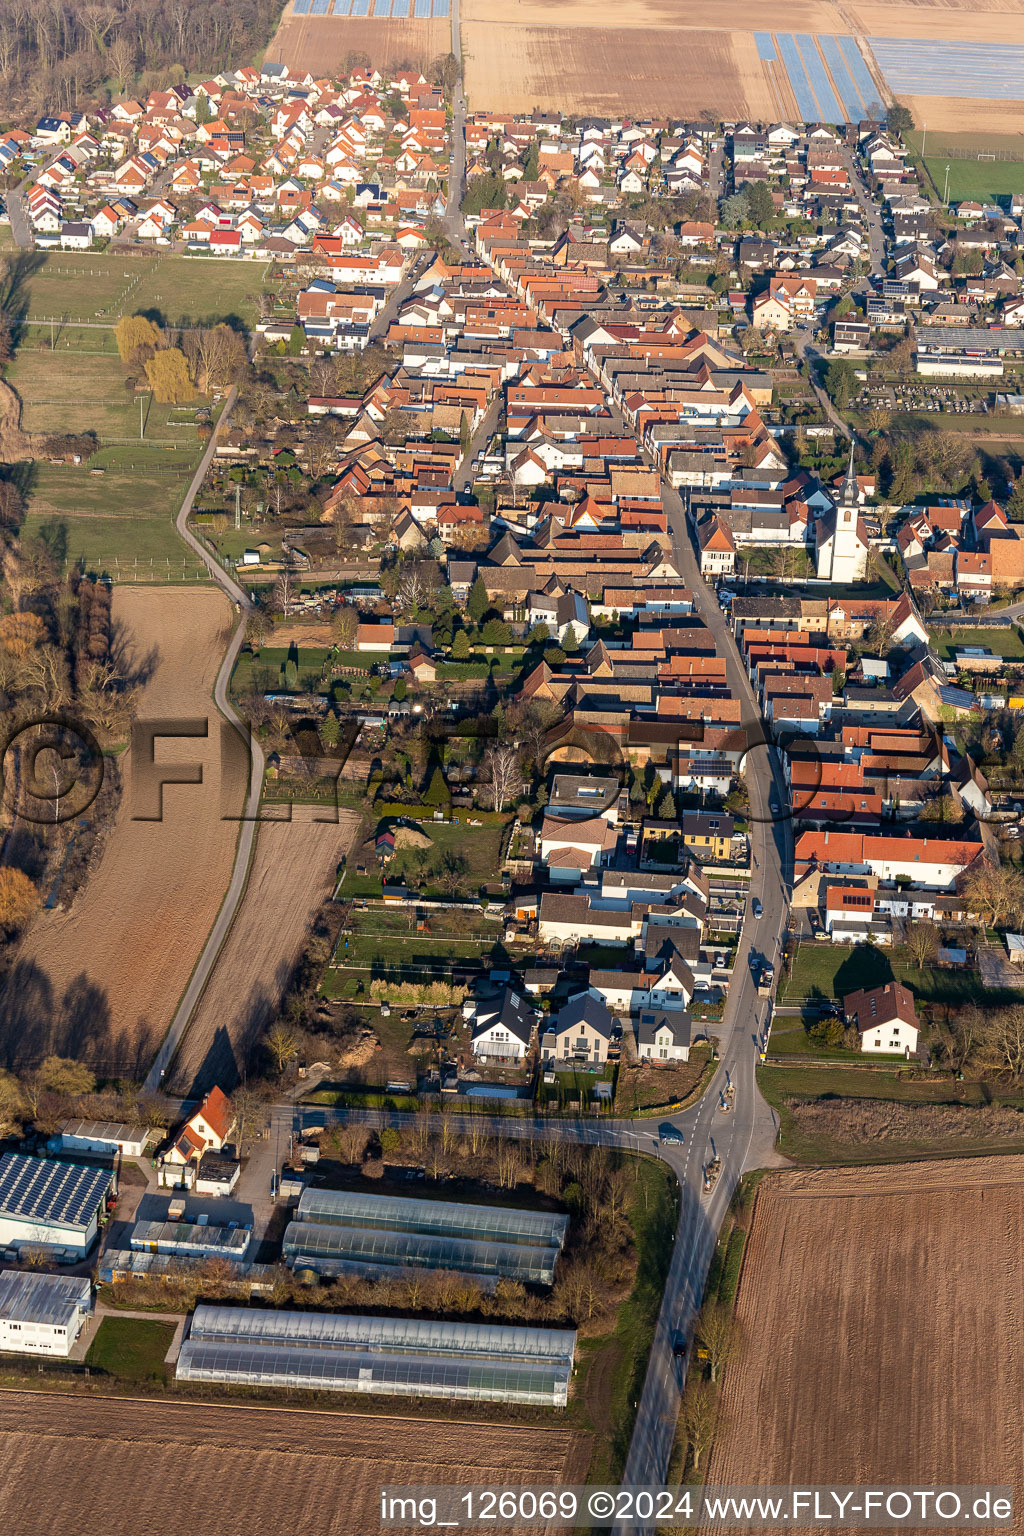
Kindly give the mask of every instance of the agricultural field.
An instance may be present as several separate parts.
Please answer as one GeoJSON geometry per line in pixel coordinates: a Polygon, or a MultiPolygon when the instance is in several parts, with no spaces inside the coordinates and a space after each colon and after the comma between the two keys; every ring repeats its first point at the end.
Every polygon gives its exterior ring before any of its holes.
{"type": "Polygon", "coordinates": [[[425,70],[434,59],[450,51],[452,25],[448,19],[387,18],[295,15],[289,5],[267,52],[267,58],[286,60],[293,73],[306,69],[317,75],[341,73],[350,52],[365,54],[384,72],[405,67],[425,70]]]}
{"type": "Polygon", "coordinates": [[[704,1473],[708,1484],[927,1486],[1019,1485],[1024,1471],[1024,1415],[1019,1388],[1024,1362],[1017,1278],[1024,1223],[1024,1160],[1005,1157],[845,1171],[813,1170],[766,1174],[759,1186],[736,1303],[739,1349],[726,1371],[720,1400],[719,1433],[704,1473]]]}
{"type": "MultiPolygon", "coordinates": [[[[693,117],[706,108],[717,115],[771,118],[798,116],[792,81],[781,59],[759,55],[755,36],[766,24],[764,10],[751,0],[735,0],[724,8],[710,0],[697,0],[682,13],[664,0],[629,0],[615,9],[613,30],[607,30],[608,12],[593,0],[565,0],[554,13],[545,0],[464,0],[460,12],[467,92],[473,107],[526,111],[535,106],[589,112],[641,111],[693,117]]],[[[955,131],[967,120],[980,131],[1011,132],[1019,125],[1022,102],[1001,99],[1000,61],[1007,34],[1007,9],[1023,17],[1020,0],[988,0],[984,5],[928,7],[900,0],[890,4],[875,0],[841,6],[831,0],[799,0],[784,16],[790,36],[809,34],[825,39],[854,36],[871,62],[868,72],[877,85],[883,75],[870,52],[869,39],[940,40],[991,46],[993,95],[967,100],[931,95],[900,96],[928,126],[955,131]]],[[[828,68],[818,75],[828,93],[835,84],[841,99],[846,83],[828,68]]]]}
{"type": "Polygon", "coordinates": [[[162,820],[136,819],[150,811],[134,786],[132,753],[120,760],[122,791],[115,818],[86,887],[69,909],[44,910],[26,933],[0,999],[0,1058],[8,1065],[31,1065],[50,1053],[78,1057],[103,1076],[138,1076],[144,1073],[168,1025],[223,898],[233,862],[238,823],[222,819],[222,803],[243,805],[244,781],[221,783],[220,720],[209,699],[233,620],[228,600],[215,590],[117,586],[113,600],[115,640],[141,684],[139,717],[151,719],[210,719],[209,739],[156,743],[157,762],[202,763],[203,785],[165,785],[162,820]]]}
{"type": "Polygon", "coordinates": [[[264,821],[260,826],[246,890],[231,929],[175,1059],[174,1079],[187,1097],[196,1098],[215,1084],[228,1091],[245,1076],[252,1054],[278,1007],[302,951],[313,915],[334,887],[338,862],[349,850],[360,820],[353,812],[339,811],[337,823],[312,820],[313,807],[295,805],[291,821],[264,821]]]}
{"type": "Polygon", "coordinates": [[[151,1536],[175,1536],[190,1527],[210,1536],[237,1536],[241,1509],[254,1536],[315,1527],[320,1536],[373,1536],[379,1531],[379,1489],[384,1484],[417,1482],[526,1484],[552,1486],[585,1481],[592,1436],[575,1430],[435,1421],[398,1417],[153,1401],[31,1392],[6,1392],[0,1443],[0,1517],[22,1536],[47,1536],[66,1523],[72,1502],[77,1536],[107,1536],[111,1509],[131,1509],[134,1525],[151,1536]]]}

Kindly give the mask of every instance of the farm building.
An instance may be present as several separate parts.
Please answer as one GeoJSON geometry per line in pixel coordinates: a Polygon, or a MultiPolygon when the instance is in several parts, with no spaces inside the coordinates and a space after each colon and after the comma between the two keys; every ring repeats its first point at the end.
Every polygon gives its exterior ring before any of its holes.
{"type": "Polygon", "coordinates": [[[113,1187],[113,1173],[108,1169],[80,1167],[71,1164],[8,1153],[0,1157],[0,1248],[53,1248],[85,1256],[95,1242],[107,1198],[113,1187]]]}
{"type": "Polygon", "coordinates": [[[178,1380],[233,1382],[254,1385],[483,1401],[516,1402],[565,1407],[575,1351],[575,1331],[339,1314],[243,1309],[202,1304],[197,1306],[177,1363],[178,1380]]]}
{"type": "Polygon", "coordinates": [[[91,1283],[87,1277],[51,1275],[3,1269],[0,1273],[0,1350],[67,1357],[92,1309],[91,1283]]]}
{"type": "Polygon", "coordinates": [[[113,1157],[119,1154],[129,1157],[143,1156],[154,1133],[144,1127],[96,1121],[68,1120],[61,1125],[54,1151],[97,1153],[113,1157]]]}
{"type": "Polygon", "coordinates": [[[562,1214],[309,1188],[302,1192],[295,1219],[285,1231],[283,1252],[286,1262],[295,1270],[309,1269],[319,1274],[376,1273],[415,1268],[456,1270],[485,1283],[502,1277],[551,1286],[557,1259],[565,1238],[569,1218],[562,1214]]]}

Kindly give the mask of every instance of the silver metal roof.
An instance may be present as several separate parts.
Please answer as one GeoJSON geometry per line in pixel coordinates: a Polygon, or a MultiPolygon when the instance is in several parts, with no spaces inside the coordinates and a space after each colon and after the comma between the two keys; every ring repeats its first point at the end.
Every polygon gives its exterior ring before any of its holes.
{"type": "Polygon", "coordinates": [[[60,1327],[70,1327],[77,1311],[91,1305],[91,1286],[88,1277],[53,1275],[4,1269],[0,1273],[0,1318],[7,1321],[50,1325],[60,1327]]]}

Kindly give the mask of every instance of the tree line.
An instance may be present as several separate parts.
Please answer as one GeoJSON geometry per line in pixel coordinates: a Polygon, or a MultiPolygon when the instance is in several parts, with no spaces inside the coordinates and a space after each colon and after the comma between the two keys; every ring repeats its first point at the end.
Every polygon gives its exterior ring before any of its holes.
{"type": "Polygon", "coordinates": [[[247,61],[269,41],[280,14],[279,0],[208,0],[203,6],[188,5],[185,0],[112,0],[98,5],[91,0],[0,0],[0,105],[5,110],[77,110],[107,97],[107,81],[124,93],[137,81],[142,91],[185,81],[186,75],[197,71],[210,75],[247,61]]]}

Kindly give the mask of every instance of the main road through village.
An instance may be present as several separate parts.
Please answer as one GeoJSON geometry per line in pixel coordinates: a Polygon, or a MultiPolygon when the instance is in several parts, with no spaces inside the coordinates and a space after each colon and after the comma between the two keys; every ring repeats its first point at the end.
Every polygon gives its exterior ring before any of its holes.
{"type": "MultiPolygon", "coordinates": [[[[685,1377],[685,1360],[674,1353],[679,1336],[690,1337],[720,1227],[742,1173],[775,1161],[775,1118],[757,1091],[755,1069],[771,1003],[758,997],[751,969],[753,955],[777,963],[787,920],[792,869],[791,821],[771,809],[788,804],[777,751],[764,740],[760,712],[726,620],[713,594],[701,577],[681,499],[675,489],[662,484],[673,552],[682,583],[693,592],[696,612],[714,636],[719,655],[725,659],[730,693],[741,701],[751,743],[744,766],[752,854],[751,889],[719,1033],[720,1064],[708,1089],[694,1108],[670,1118],[671,1136],[659,1134],[666,1121],[634,1120],[557,1122],[501,1116],[483,1117],[493,1133],[534,1138],[571,1137],[658,1155],[674,1170],[680,1184],[680,1210],[671,1261],[623,1478],[629,1484],[658,1483],[668,1472],[685,1377]],[[721,1168],[710,1192],[704,1190],[704,1168],[715,1157],[721,1168]],[[732,1111],[721,1109],[722,1093],[729,1082],[735,1090],[732,1111]],[[753,899],[762,903],[762,915],[754,919],[753,899]]],[[[146,1084],[156,1089],[172,1058],[225,937],[244,889],[256,820],[242,822],[234,874],[220,914],[146,1084]]],[[[242,613],[218,680],[217,703],[227,718],[237,720],[226,696],[226,683],[243,637],[248,597],[184,526],[216,441],[210,444],[179,517],[178,530],[205,560],[213,576],[242,613]]],[[[471,242],[459,208],[465,176],[465,97],[460,83],[453,90],[451,165],[444,229],[452,244],[468,254],[471,242]]],[[[270,1139],[262,1146],[275,1160],[293,1132],[360,1116],[356,1111],[309,1111],[289,1102],[274,1106],[270,1139]]],[[[252,760],[248,799],[250,817],[258,797],[261,762],[252,760]]],[[[459,3],[452,0],[452,51],[459,57],[459,3]]],[[[398,1125],[414,1117],[371,1113],[365,1117],[398,1125]]],[[[233,390],[218,425],[226,423],[234,397],[233,390]]]]}

